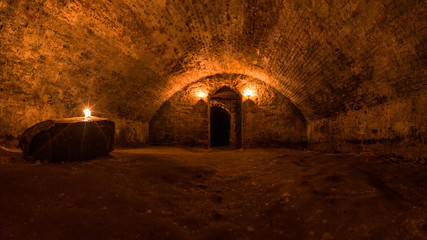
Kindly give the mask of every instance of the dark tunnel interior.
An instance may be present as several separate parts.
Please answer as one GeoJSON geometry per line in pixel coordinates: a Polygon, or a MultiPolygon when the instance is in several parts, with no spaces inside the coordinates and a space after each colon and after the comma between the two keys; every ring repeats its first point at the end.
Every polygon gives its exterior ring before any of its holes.
{"type": "Polygon", "coordinates": [[[228,146],[230,143],[230,115],[225,109],[218,107],[214,107],[216,106],[210,108],[210,120],[211,142],[211,147],[219,147],[228,146]]]}

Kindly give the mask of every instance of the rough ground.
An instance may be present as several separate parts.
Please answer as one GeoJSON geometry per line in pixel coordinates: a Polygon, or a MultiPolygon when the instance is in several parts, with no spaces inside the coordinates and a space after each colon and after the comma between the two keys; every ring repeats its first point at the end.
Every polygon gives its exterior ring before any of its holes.
{"type": "Polygon", "coordinates": [[[20,161],[6,161],[4,156],[0,169],[0,239],[294,239],[427,239],[427,168],[394,163],[371,155],[320,154],[308,151],[282,149],[254,150],[206,150],[151,147],[140,149],[126,149],[116,150],[108,157],[86,162],[70,162],[59,164],[33,164],[20,161]]]}

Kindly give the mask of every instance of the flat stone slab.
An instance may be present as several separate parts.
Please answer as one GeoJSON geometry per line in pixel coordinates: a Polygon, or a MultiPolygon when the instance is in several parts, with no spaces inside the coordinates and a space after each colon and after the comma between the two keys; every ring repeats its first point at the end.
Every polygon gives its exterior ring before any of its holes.
{"type": "Polygon", "coordinates": [[[106,155],[113,150],[115,125],[114,122],[104,118],[90,117],[91,118],[77,117],[75,118],[69,118],[54,120],[49,120],[41,122],[25,130],[21,136],[19,145],[23,152],[26,159],[32,161],[38,160],[51,162],[87,160],[106,155]]]}

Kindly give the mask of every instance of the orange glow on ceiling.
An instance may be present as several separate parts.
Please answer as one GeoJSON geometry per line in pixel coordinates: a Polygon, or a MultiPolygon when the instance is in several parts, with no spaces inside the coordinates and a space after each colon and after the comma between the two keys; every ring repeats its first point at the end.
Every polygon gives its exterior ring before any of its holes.
{"type": "Polygon", "coordinates": [[[199,91],[196,93],[197,97],[202,98],[206,97],[208,95],[203,91],[199,91]]]}

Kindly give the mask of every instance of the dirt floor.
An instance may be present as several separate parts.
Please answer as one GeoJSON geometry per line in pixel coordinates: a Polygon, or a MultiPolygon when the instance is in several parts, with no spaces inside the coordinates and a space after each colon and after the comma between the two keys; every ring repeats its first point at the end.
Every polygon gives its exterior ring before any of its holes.
{"type": "Polygon", "coordinates": [[[369,154],[348,155],[340,154],[321,154],[309,151],[283,149],[253,150],[207,150],[155,147],[139,149],[123,149],[112,151],[111,156],[86,162],[69,162],[58,164],[27,163],[21,160],[3,161],[0,165],[0,239],[293,239],[400,239],[427,239],[427,167],[416,167],[405,164],[397,164],[369,154]]]}

